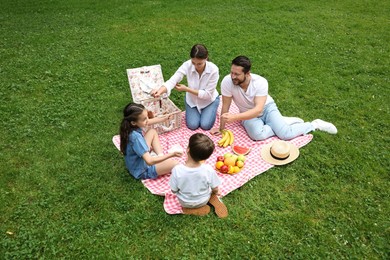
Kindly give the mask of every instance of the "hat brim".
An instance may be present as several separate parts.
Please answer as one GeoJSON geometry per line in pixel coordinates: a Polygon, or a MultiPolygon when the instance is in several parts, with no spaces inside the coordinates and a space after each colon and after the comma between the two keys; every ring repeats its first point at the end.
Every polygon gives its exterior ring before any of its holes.
{"type": "Polygon", "coordinates": [[[280,160],[273,157],[272,156],[270,152],[271,146],[272,146],[274,142],[267,144],[262,147],[261,154],[262,159],[267,162],[274,165],[284,165],[290,163],[296,159],[299,155],[299,149],[293,144],[289,142],[287,142],[290,146],[290,155],[288,158],[284,159],[280,159],[280,160]]]}

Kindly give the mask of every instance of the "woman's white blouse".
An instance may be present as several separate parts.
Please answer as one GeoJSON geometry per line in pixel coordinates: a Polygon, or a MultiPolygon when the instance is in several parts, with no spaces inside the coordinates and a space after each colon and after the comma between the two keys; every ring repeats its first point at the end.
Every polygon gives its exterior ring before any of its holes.
{"type": "Polygon", "coordinates": [[[219,70],[217,66],[212,62],[206,61],[206,66],[204,71],[200,77],[191,60],[187,60],[189,61],[184,62],[170,79],[163,84],[167,89],[168,97],[171,93],[171,91],[176,85],[176,84],[180,83],[184,76],[187,76],[188,87],[195,90],[198,90],[198,96],[192,94],[187,92],[186,95],[186,100],[187,104],[191,107],[196,107],[199,111],[204,108],[210,104],[216,99],[219,94],[216,89],[219,78],[219,70]]]}

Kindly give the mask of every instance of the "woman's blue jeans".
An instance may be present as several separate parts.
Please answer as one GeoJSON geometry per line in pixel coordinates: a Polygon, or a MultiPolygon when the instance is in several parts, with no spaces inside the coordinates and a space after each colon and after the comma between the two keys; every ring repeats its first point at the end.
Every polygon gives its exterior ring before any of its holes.
{"type": "Polygon", "coordinates": [[[210,130],[214,125],[216,118],[217,114],[217,110],[220,102],[220,97],[218,96],[211,104],[206,107],[202,109],[200,113],[196,107],[191,108],[187,103],[185,100],[186,116],[186,124],[189,129],[194,130],[198,129],[199,127],[204,130],[210,130]]]}

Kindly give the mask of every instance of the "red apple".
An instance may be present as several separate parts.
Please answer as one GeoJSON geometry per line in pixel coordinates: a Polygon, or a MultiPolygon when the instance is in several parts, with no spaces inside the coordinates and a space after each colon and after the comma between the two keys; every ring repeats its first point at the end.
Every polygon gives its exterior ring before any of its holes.
{"type": "Polygon", "coordinates": [[[218,156],[217,158],[217,162],[220,161],[222,161],[223,162],[225,158],[223,157],[225,156],[218,156]]]}
{"type": "Polygon", "coordinates": [[[227,173],[229,169],[227,165],[223,165],[220,169],[221,172],[223,173],[227,173]]]}

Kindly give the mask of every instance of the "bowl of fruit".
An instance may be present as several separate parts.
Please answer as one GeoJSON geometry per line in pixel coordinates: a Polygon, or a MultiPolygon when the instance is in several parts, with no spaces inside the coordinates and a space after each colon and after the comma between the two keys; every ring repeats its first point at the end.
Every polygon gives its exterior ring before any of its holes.
{"type": "Polygon", "coordinates": [[[234,154],[230,153],[226,153],[223,155],[217,156],[217,160],[215,166],[218,171],[222,173],[229,174],[235,174],[241,171],[245,164],[245,156],[241,154],[239,155],[234,154]]]}

